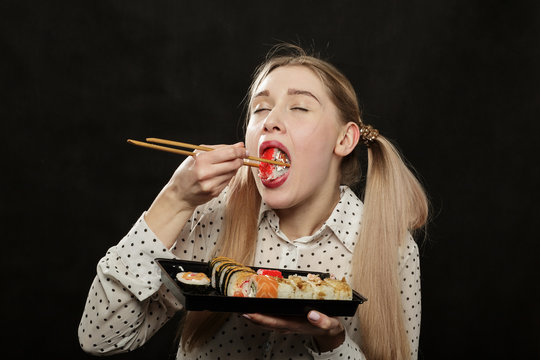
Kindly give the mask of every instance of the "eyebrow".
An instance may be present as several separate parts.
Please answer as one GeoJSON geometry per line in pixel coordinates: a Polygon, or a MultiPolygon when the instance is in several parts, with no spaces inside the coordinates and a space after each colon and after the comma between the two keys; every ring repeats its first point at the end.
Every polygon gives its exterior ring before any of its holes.
{"type": "Polygon", "coordinates": [[[268,96],[270,95],[268,90],[263,90],[256,94],[255,95],[253,98],[264,96],[268,96]]]}
{"type": "Polygon", "coordinates": [[[305,90],[293,89],[289,89],[288,91],[288,95],[304,95],[309,96],[315,99],[320,104],[321,104],[319,100],[314,94],[310,92],[305,90]]]}
{"type": "MultiPolygon", "coordinates": [[[[292,89],[288,89],[287,95],[304,95],[309,96],[315,99],[320,105],[320,102],[318,98],[312,93],[306,90],[292,89]]],[[[265,96],[270,96],[270,94],[268,90],[264,90],[259,92],[252,98],[255,98],[265,96]]]]}

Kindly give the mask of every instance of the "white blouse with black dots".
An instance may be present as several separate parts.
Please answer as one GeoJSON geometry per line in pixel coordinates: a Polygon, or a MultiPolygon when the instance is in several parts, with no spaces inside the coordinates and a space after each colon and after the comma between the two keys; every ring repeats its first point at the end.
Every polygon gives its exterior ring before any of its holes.
{"type": "MultiPolygon", "coordinates": [[[[154,259],[159,257],[203,261],[208,261],[212,257],[223,221],[224,200],[226,195],[225,190],[220,196],[197,208],[180,235],[173,249],[167,249],[145,223],[143,214],[126,236],[115,246],[111,247],[97,265],[97,274],[91,287],[79,327],[79,337],[81,346],[85,351],[97,354],[109,354],[129,351],[137,348],[145,342],[182,307],[160,281],[160,270],[154,259]]],[[[312,235],[290,241],[280,230],[278,216],[263,203],[259,215],[259,232],[254,266],[309,270],[333,273],[337,278],[346,277],[350,283],[352,253],[359,230],[363,204],[348,187],[342,187],[340,200],[330,217],[317,232],[312,235]]],[[[263,329],[253,324],[239,314],[231,314],[219,331],[200,347],[187,354],[179,347],[176,359],[310,359],[364,359],[359,346],[360,341],[359,324],[356,316],[340,318],[346,330],[346,338],[343,344],[332,351],[319,353],[310,337],[301,335],[286,335],[263,329]]],[[[409,235],[405,248],[401,249],[399,266],[404,320],[411,350],[411,358],[417,359],[420,326],[421,306],[420,270],[418,247],[409,235]]]]}

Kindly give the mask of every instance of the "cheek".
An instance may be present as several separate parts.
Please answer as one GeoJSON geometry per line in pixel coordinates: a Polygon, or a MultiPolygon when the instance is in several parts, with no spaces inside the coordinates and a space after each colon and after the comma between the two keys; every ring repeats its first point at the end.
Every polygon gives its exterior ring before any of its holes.
{"type": "Polygon", "coordinates": [[[320,131],[307,131],[301,134],[297,133],[298,137],[294,138],[295,148],[295,152],[297,159],[296,165],[302,167],[302,171],[309,174],[313,174],[328,171],[333,157],[336,140],[336,136],[335,129],[327,128],[325,129],[317,129],[320,131]]]}
{"type": "Polygon", "coordinates": [[[297,131],[294,138],[295,148],[299,150],[303,154],[314,157],[324,157],[322,158],[330,157],[333,152],[337,139],[337,132],[335,128],[330,126],[317,126],[313,127],[306,127],[297,131]]]}
{"type": "Polygon", "coordinates": [[[256,127],[250,124],[249,124],[246,130],[245,139],[246,148],[251,156],[257,156],[258,152],[258,133],[256,127]]]}

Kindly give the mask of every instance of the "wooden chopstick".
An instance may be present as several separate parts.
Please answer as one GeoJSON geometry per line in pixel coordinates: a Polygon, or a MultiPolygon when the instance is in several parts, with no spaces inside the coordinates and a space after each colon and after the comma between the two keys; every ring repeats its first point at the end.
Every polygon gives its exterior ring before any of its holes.
{"type": "MultiPolygon", "coordinates": [[[[157,138],[147,138],[146,141],[156,143],[175,146],[188,148],[206,151],[210,151],[214,150],[212,148],[185,143],[168,140],[157,138]]],[[[290,164],[273,160],[260,158],[252,156],[248,156],[247,159],[254,161],[263,162],[277,165],[282,166],[290,167],[290,164]]]]}
{"type": "MultiPolygon", "coordinates": [[[[210,151],[214,150],[212,148],[185,143],[162,139],[156,138],[147,138],[145,142],[129,139],[126,142],[139,146],[153,149],[172,153],[190,156],[194,156],[195,154],[189,151],[162,146],[149,143],[147,142],[153,142],[168,145],[176,146],[205,151],[210,151]]],[[[246,158],[249,160],[269,163],[281,166],[285,166],[289,167],[291,165],[286,163],[265,159],[249,156],[246,158]]],[[[248,161],[245,161],[243,165],[255,167],[259,167],[259,164],[248,161]]]]}
{"type": "Polygon", "coordinates": [[[147,143],[148,142],[174,146],[178,147],[182,147],[192,149],[206,151],[210,151],[214,150],[213,148],[202,146],[196,145],[180,142],[163,139],[157,138],[146,138],[147,143]]]}
{"type": "Polygon", "coordinates": [[[163,146],[148,143],[140,141],[129,139],[128,138],[127,142],[138,146],[149,148],[162,151],[178,154],[190,156],[196,155],[194,153],[189,151],[178,149],[171,148],[163,146]]]}
{"type": "MultiPolygon", "coordinates": [[[[194,153],[189,151],[162,146],[148,143],[140,141],[129,139],[128,138],[127,142],[138,146],[144,147],[171,153],[185,155],[189,156],[193,156],[196,154],[194,153]]],[[[244,161],[244,165],[254,167],[259,167],[259,163],[253,163],[248,161],[244,161]]],[[[213,149],[208,148],[208,149],[213,150],[213,149]]],[[[205,147],[201,147],[199,148],[203,148],[205,147]]]]}

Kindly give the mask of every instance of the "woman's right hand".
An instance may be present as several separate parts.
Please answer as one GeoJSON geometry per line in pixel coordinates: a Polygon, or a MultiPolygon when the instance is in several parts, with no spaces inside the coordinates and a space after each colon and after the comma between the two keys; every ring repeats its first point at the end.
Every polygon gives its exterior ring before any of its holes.
{"type": "Polygon", "coordinates": [[[196,152],[195,156],[186,158],[177,169],[170,180],[155,199],[145,216],[145,220],[154,233],[159,237],[166,247],[171,248],[179,233],[197,206],[205,203],[220,194],[243,164],[247,156],[244,144],[240,142],[233,145],[227,145],[211,146],[216,150],[205,152],[196,152]]]}

